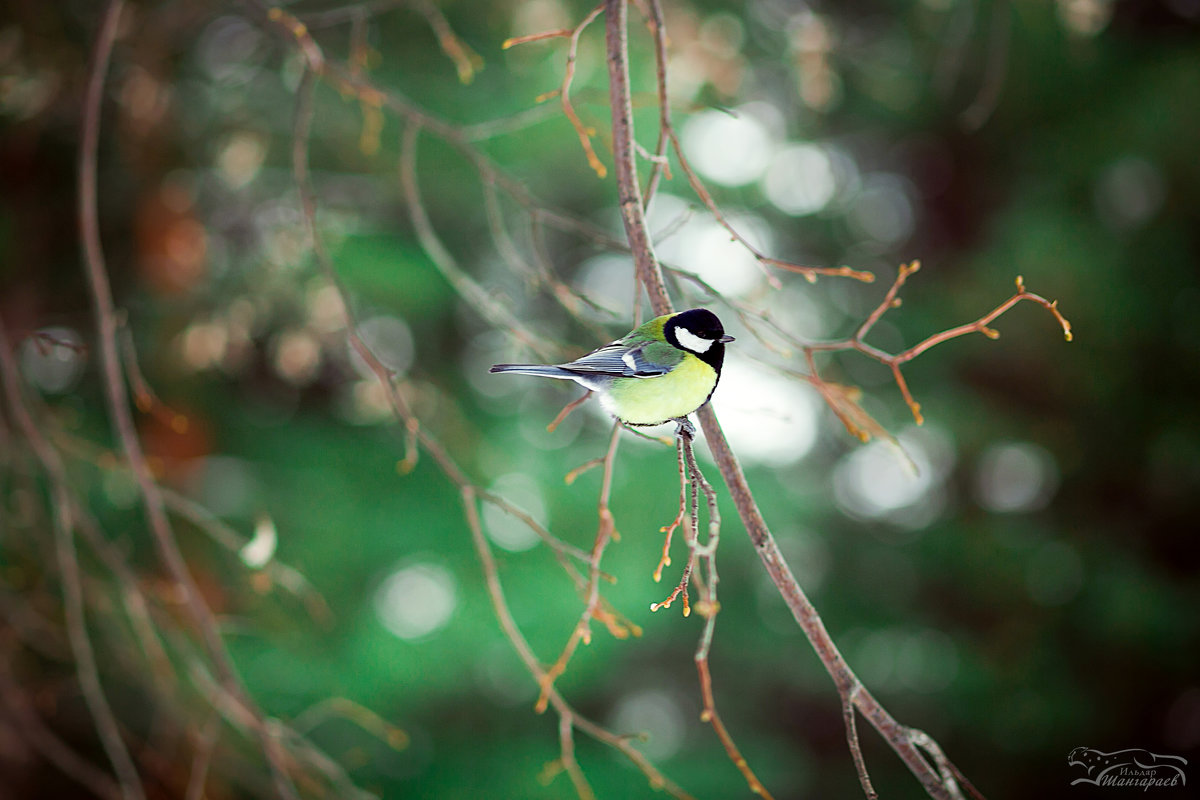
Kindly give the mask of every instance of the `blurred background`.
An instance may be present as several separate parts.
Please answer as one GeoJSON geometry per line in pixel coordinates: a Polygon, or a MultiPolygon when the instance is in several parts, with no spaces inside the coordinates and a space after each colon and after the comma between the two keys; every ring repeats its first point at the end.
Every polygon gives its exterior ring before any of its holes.
{"type": "MultiPolygon", "coordinates": [[[[780,290],[695,198],[674,159],[649,211],[660,259],[703,280],[674,283],[676,306],[710,305],[737,338],[714,404],[770,526],[852,667],[899,721],[928,731],[987,797],[1086,796],[1066,758],[1075,746],[1184,755],[1200,780],[1200,546],[1200,236],[1200,3],[1190,0],[826,2],[665,2],[672,111],[686,154],[734,226],[766,254],[802,264],[873,270],[875,283],[782,274],[780,290]],[[997,342],[975,335],[937,346],[903,371],[926,419],[918,428],[886,368],[853,352],[818,361],[823,378],[863,389],[863,407],[897,437],[917,471],[887,441],[858,442],[809,387],[779,369],[806,370],[801,357],[764,346],[730,305],[770,318],[800,342],[848,338],[881,300],[899,264],[923,263],[867,340],[890,353],[983,315],[1013,294],[1015,277],[1059,306],[1076,331],[1070,345],[1046,310],[1024,302],[996,321],[997,342]]],[[[161,400],[136,418],[157,477],[178,499],[175,534],[252,696],[335,758],[361,788],[390,797],[574,797],[569,779],[555,772],[557,719],[533,712],[538,689],[498,627],[455,487],[427,454],[406,472],[404,436],[369,370],[346,347],[340,297],[313,260],[292,171],[292,132],[303,57],[255,6],[138,2],[125,9],[105,93],[99,157],[100,221],[111,277],[147,382],[161,400]],[[213,518],[235,535],[221,544],[204,533],[213,518]],[[270,565],[287,564],[305,577],[288,585],[270,565]]],[[[561,37],[501,49],[507,38],[576,26],[591,8],[582,2],[436,3],[462,47],[456,64],[424,3],[289,4],[327,55],[456,127],[521,115],[504,130],[465,129],[471,145],[547,208],[590,226],[566,232],[481,176],[462,150],[424,133],[415,170],[424,210],[462,272],[543,340],[536,353],[468,304],[419,245],[398,173],[402,118],[319,82],[309,151],[321,230],[368,341],[400,376],[421,420],[476,483],[511,500],[570,544],[591,548],[601,474],[595,469],[566,486],[564,475],[605,451],[610,425],[596,409],[576,412],[553,434],[544,428],[575,391],[560,384],[486,374],[490,363],[576,355],[632,327],[630,257],[604,244],[623,235],[615,207],[602,18],[581,34],[571,97],[609,177],[593,172],[557,101],[568,45],[561,37]]],[[[135,484],[114,454],[74,213],[80,111],[100,9],[93,2],[12,2],[0,26],[0,314],[44,433],[67,460],[72,483],[167,619],[172,588],[155,560],[135,484]]],[[[695,797],[746,796],[745,784],[700,716],[693,654],[703,619],[650,609],[679,577],[681,543],[661,585],[650,579],[679,496],[673,449],[623,434],[610,502],[621,538],[606,551],[604,595],[643,635],[616,641],[600,625],[557,684],[581,712],[618,732],[649,734],[635,745],[695,797]]],[[[711,658],[717,705],[750,764],[777,798],[860,796],[834,688],[763,571],[729,505],[718,558],[721,604],[711,658]]],[[[21,707],[88,762],[107,768],[66,648],[46,484],[6,403],[0,416],[0,654],[0,784],[16,798],[89,796],[31,744],[21,707]]],[[[184,797],[194,744],[213,714],[184,674],[162,688],[130,633],[107,568],[81,544],[90,633],[103,684],[151,797],[184,797]]],[[[557,657],[583,606],[549,550],[516,518],[486,506],[483,520],[513,616],[544,664],[557,657]]],[[[211,799],[270,794],[260,754],[243,735],[222,726],[206,790],[211,799]]],[[[647,780],[616,752],[579,735],[577,759],[600,798],[652,796],[647,780]]],[[[630,10],[634,103],[640,143],[653,150],[657,129],[653,49],[636,4],[630,10]]],[[[920,787],[868,726],[859,725],[869,771],[886,798],[922,797],[920,787]]]]}

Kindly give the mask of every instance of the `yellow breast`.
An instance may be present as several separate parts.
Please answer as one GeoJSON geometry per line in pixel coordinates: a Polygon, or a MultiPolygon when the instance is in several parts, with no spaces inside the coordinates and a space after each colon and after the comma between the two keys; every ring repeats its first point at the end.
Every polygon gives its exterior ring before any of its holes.
{"type": "Polygon", "coordinates": [[[660,424],[677,417],[683,417],[699,408],[711,394],[717,382],[717,373],[710,365],[693,356],[689,356],[667,375],[657,377],[616,380],[607,397],[601,398],[607,410],[625,422],[635,425],[651,425],[660,424]]]}

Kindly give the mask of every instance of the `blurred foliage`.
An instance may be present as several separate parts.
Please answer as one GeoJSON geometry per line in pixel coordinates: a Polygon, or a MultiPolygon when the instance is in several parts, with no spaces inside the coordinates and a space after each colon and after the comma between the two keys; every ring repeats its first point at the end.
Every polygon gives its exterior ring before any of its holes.
{"type": "MultiPolygon", "coordinates": [[[[861,446],[824,410],[815,444],[802,459],[746,460],[759,504],[852,666],[899,720],[930,732],[988,797],[1050,796],[1068,790],[1067,754],[1076,746],[1200,755],[1200,644],[1197,525],[1200,514],[1200,238],[1200,8],[1181,0],[958,1],[813,3],[668,3],[674,114],[687,142],[689,119],[716,107],[748,119],[747,102],[766,107],[770,147],[820,142],[854,167],[834,201],[812,214],[786,215],[755,180],[713,190],[725,211],[752,214],[772,235],[771,256],[876,271],[876,284],[789,281],[777,300],[761,281],[740,299],[784,319],[820,318],[820,337],[847,337],[878,302],[899,262],[918,257],[924,265],[869,340],[892,352],[981,315],[1009,296],[1015,275],[1060,305],[1077,332],[1069,346],[1044,310],[1023,303],[996,322],[999,342],[972,336],[939,346],[904,369],[927,420],[922,440],[886,370],[852,353],[822,362],[827,377],[864,387],[868,411],[930,455],[928,489],[898,513],[854,514],[839,483],[861,446]],[[1005,512],[980,487],[997,444],[1042,456],[1044,500],[1005,512]],[[899,233],[878,227],[899,212],[899,233]]],[[[264,513],[278,529],[278,558],[304,573],[333,612],[321,620],[183,522],[178,536],[251,691],[270,715],[293,721],[331,695],[362,703],[409,736],[399,750],[335,716],[311,733],[365,788],[390,797],[573,797],[568,778],[538,779],[558,754],[555,719],[532,714],[537,689],[498,628],[455,490],[429,458],[402,475],[403,439],[351,359],[304,235],[290,162],[298,55],[240,5],[145,3],[130,7],[113,59],[100,146],[101,221],[118,304],[127,310],[146,377],[167,406],[188,417],[185,433],[144,414],[141,432],[163,480],[249,536],[264,513]],[[425,635],[406,639],[389,632],[378,607],[388,577],[415,564],[449,580],[449,615],[425,635]]],[[[396,174],[401,122],[388,113],[373,152],[360,104],[320,84],[311,147],[321,226],[360,319],[393,319],[406,334],[385,336],[416,394],[417,413],[482,486],[519,472],[557,535],[586,550],[596,527],[597,470],[566,486],[562,476],[605,449],[607,422],[580,411],[554,436],[541,430],[573,392],[484,375],[490,361],[530,356],[462,303],[417,244],[396,174]]],[[[0,29],[0,309],[12,340],[56,324],[95,344],[74,223],[74,162],[86,58],[98,19],[94,3],[14,3],[0,29]]],[[[746,785],[702,722],[692,656],[701,620],[648,609],[668,588],[650,581],[679,487],[671,449],[624,437],[611,502],[622,538],[605,553],[606,596],[644,635],[618,642],[600,630],[558,683],[582,712],[617,729],[651,727],[647,747],[666,774],[700,798],[744,795],[746,785]]],[[[833,687],[764,575],[729,506],[719,554],[722,605],[712,656],[718,706],[744,753],[776,797],[860,797],[833,687]]],[[[369,76],[454,124],[477,123],[525,111],[560,84],[566,44],[560,39],[500,49],[506,37],[577,24],[589,6],[556,0],[477,4],[448,0],[438,6],[485,66],[464,86],[423,17],[399,2],[368,18],[369,76]]],[[[6,624],[0,646],[49,725],[94,763],[105,763],[64,663],[34,652],[14,620],[23,607],[59,619],[49,522],[5,414],[0,479],[0,568],[6,624]]],[[[468,273],[565,353],[596,346],[596,336],[501,262],[489,231],[479,175],[449,146],[422,136],[418,181],[433,223],[468,273]]],[[[590,172],[571,126],[554,107],[538,121],[478,146],[546,204],[617,233],[614,184],[590,172]]],[[[551,662],[573,628],[581,603],[546,548],[496,553],[512,612],[542,661],[551,662]]],[[[153,581],[153,555],[128,479],[82,445],[71,469],[100,520],[153,581]]],[[[98,606],[91,622],[105,684],[143,764],[159,760],[134,654],[109,649],[111,621],[98,606]]],[[[41,393],[71,441],[113,445],[91,349],[79,378],[41,393]]],[[[572,98],[610,167],[602,22],[582,35],[572,98]]],[[[20,746],[18,730],[0,718],[0,766],[22,798],[76,796],[78,788],[20,746]]],[[[578,736],[578,759],[599,797],[651,796],[646,780],[611,750],[578,736]]],[[[631,26],[637,130],[648,148],[657,114],[650,37],[631,26]]],[[[597,243],[549,230],[540,245],[562,281],[583,288],[597,243]]],[[[861,732],[873,782],[890,799],[923,794],[872,732],[861,732]]],[[[327,53],[342,58],[351,46],[350,24],[312,28],[327,53]]],[[[233,770],[209,784],[213,799],[256,791],[233,770]]],[[[629,307],[593,320],[615,335],[629,328],[629,307]]],[[[159,772],[157,797],[180,792],[187,778],[159,772]]],[[[662,191],[693,201],[677,165],[662,191]]],[[[530,238],[506,200],[514,237],[526,249],[530,238]]],[[[308,1],[288,8],[302,18],[328,8],[308,1]]]]}

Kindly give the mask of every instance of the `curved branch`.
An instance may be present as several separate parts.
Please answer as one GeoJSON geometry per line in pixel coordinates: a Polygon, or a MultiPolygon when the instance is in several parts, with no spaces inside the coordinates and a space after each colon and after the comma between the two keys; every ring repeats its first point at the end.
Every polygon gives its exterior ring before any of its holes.
{"type": "MultiPolygon", "coordinates": [[[[723,434],[711,405],[706,404],[698,413],[702,429],[743,524],[767,572],[836,685],[841,698],[848,699],[880,733],[918,779],[931,797],[949,800],[957,789],[952,779],[944,779],[919,750],[906,728],[897,723],[864,687],[836,647],[821,618],[791,572],[760,511],[740,465],[723,434]]],[[[639,279],[645,287],[656,314],[670,314],[672,307],[649,239],[635,167],[635,153],[629,83],[625,0],[606,0],[609,73],[613,121],[614,160],[622,217],[632,250],[639,279]]]]}
{"type": "Polygon", "coordinates": [[[214,616],[201,595],[175,540],[162,494],[152,474],[132,416],[117,339],[119,323],[100,239],[98,212],[97,169],[101,110],[108,63],[116,33],[116,23],[123,5],[122,0],[111,0],[97,42],[84,104],[78,163],[78,217],[84,252],[84,266],[96,319],[103,382],[109,415],[126,458],[132,470],[142,496],[145,513],[160,558],[181,593],[188,616],[201,637],[223,685],[250,710],[261,745],[271,767],[277,792],[284,798],[298,798],[286,772],[285,757],[266,720],[244,690],[226,650],[214,616]]]}

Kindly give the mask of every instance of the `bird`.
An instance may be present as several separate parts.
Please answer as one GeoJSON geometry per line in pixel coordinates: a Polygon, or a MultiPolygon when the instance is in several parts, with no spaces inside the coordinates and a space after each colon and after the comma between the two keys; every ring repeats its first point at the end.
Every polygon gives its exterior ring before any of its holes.
{"type": "Polygon", "coordinates": [[[715,391],[722,369],[726,345],[735,339],[726,334],[719,318],[708,309],[694,308],[682,312],[655,317],[624,336],[570,362],[554,365],[518,364],[496,364],[489,369],[490,373],[511,373],[574,381],[599,396],[602,407],[621,422],[631,426],[653,426],[675,421],[681,433],[692,435],[695,431],[686,417],[705,404],[715,391]]]}

